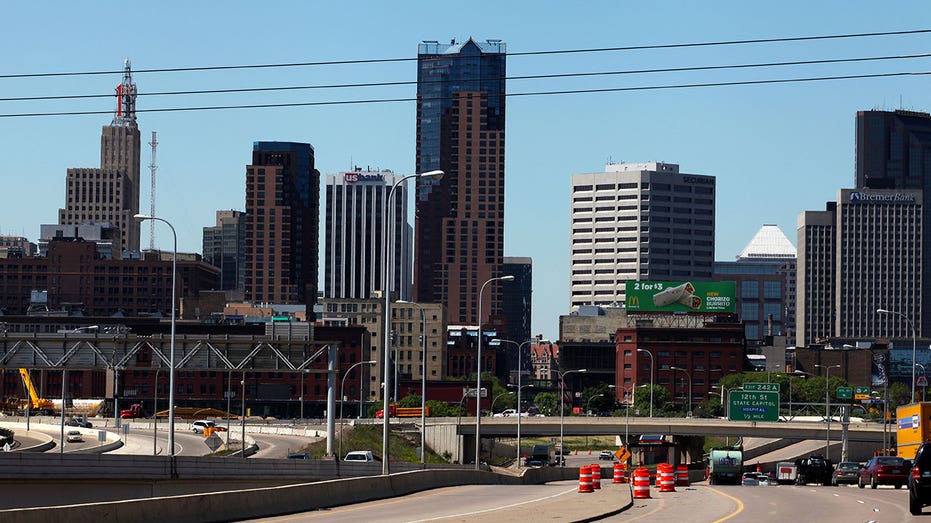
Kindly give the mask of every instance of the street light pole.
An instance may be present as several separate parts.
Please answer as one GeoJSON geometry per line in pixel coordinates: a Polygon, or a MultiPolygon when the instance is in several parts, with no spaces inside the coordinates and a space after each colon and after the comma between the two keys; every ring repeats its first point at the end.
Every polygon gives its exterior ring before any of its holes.
{"type": "MultiPolygon", "coordinates": [[[[926,401],[926,382],[925,380],[925,385],[922,385],[922,394],[920,398],[920,401],[926,401]]],[[[921,367],[922,372],[921,376],[926,380],[926,370],[925,366],[919,363],[916,363],[916,366],[921,367]]]]}
{"type": "Polygon", "coordinates": [[[506,276],[493,277],[484,282],[480,289],[478,297],[478,321],[477,344],[476,408],[475,458],[475,470],[480,470],[481,461],[480,458],[480,444],[481,438],[480,434],[481,424],[480,394],[481,386],[482,348],[483,329],[482,325],[483,321],[482,302],[483,293],[487,285],[496,281],[512,281],[515,279],[513,275],[504,275],[506,276]]]}
{"type": "Polygon", "coordinates": [[[421,369],[422,379],[421,402],[421,464],[425,464],[425,428],[426,418],[425,414],[426,406],[426,368],[427,364],[426,355],[426,317],[424,308],[419,303],[402,300],[399,300],[398,303],[415,305],[420,310],[421,318],[421,369]]]}
{"type": "Polygon", "coordinates": [[[522,417],[520,396],[521,396],[521,388],[533,388],[533,384],[526,385],[518,385],[517,402],[516,416],[517,418],[517,458],[518,468],[522,467],[521,466],[521,416],[522,417]]]}
{"type": "Polygon", "coordinates": [[[520,448],[521,432],[521,389],[523,388],[521,384],[522,378],[522,352],[524,345],[531,344],[535,339],[527,340],[521,343],[504,339],[496,338],[491,342],[501,342],[513,344],[517,349],[518,370],[517,385],[517,406],[516,410],[517,418],[517,458],[518,468],[521,468],[521,452],[520,448]]]}
{"type": "Polygon", "coordinates": [[[175,408],[175,355],[177,284],[176,286],[177,263],[177,235],[175,229],[172,224],[163,218],[141,214],[135,214],[134,219],[139,222],[147,220],[160,221],[168,225],[172,233],[173,237],[172,276],[172,287],[170,333],[169,381],[169,407],[168,436],[169,456],[174,458],[175,452],[175,445],[174,432],[175,418],[174,414],[175,408]]]}
{"type": "Polygon", "coordinates": [[[650,402],[649,417],[652,418],[653,416],[653,401],[654,367],[654,359],[652,354],[649,350],[645,349],[638,348],[636,352],[643,352],[647,354],[650,358],[651,362],[650,371],[650,402]]]}
{"type": "Polygon", "coordinates": [[[909,317],[902,313],[880,308],[875,312],[882,314],[891,314],[899,316],[906,320],[912,331],[913,344],[912,363],[911,398],[911,403],[915,403],[916,377],[916,346],[916,331],[912,322],[909,317]]]}
{"type": "Polygon", "coordinates": [[[245,393],[245,372],[243,371],[242,375],[242,379],[240,383],[241,387],[242,394],[241,403],[241,454],[244,460],[245,458],[245,393]]]}
{"type": "Polygon", "coordinates": [[[338,446],[337,459],[341,459],[342,453],[342,449],[341,444],[342,440],[343,424],[344,415],[343,410],[343,405],[345,400],[344,391],[345,381],[352,369],[357,366],[367,364],[374,365],[378,362],[375,360],[370,360],[366,361],[361,361],[351,365],[346,371],[341,381],[340,394],[340,426],[338,442],[338,446]]]}
{"type": "Polygon", "coordinates": [[[560,382],[560,396],[559,400],[560,412],[560,430],[559,449],[560,455],[559,460],[561,466],[565,466],[564,456],[565,450],[563,443],[564,431],[564,387],[565,375],[575,372],[579,373],[583,373],[587,372],[587,369],[576,369],[563,371],[561,372],[557,369],[551,369],[545,368],[541,371],[556,372],[560,382]]]}
{"type": "Polygon", "coordinates": [[[389,241],[389,233],[392,220],[390,219],[391,201],[397,187],[408,179],[424,177],[440,180],[445,173],[441,170],[434,170],[428,172],[409,175],[401,178],[390,189],[386,198],[383,216],[384,222],[382,242],[382,286],[384,294],[384,306],[383,355],[384,364],[383,373],[384,386],[383,391],[383,430],[382,453],[382,474],[390,474],[389,436],[390,430],[389,420],[390,416],[389,380],[391,369],[390,332],[391,328],[390,307],[390,299],[391,291],[389,283],[389,261],[390,245],[393,245],[393,241],[389,241]]]}
{"type": "Polygon", "coordinates": [[[603,397],[605,395],[602,393],[591,396],[586,402],[586,407],[585,409],[586,413],[590,412],[590,402],[595,398],[599,397],[603,397]]]}
{"type": "Polygon", "coordinates": [[[825,365],[815,364],[815,368],[824,368],[826,373],[825,386],[825,395],[827,422],[826,437],[825,460],[830,460],[829,448],[830,442],[830,426],[831,422],[829,388],[829,380],[830,370],[833,368],[841,368],[841,365],[825,365]]]}
{"type": "Polygon", "coordinates": [[[158,411],[157,407],[158,395],[158,377],[161,366],[156,368],[155,377],[154,393],[153,402],[153,456],[157,455],[157,423],[158,417],[157,415],[158,411]]]}
{"type": "Polygon", "coordinates": [[[687,405],[688,410],[687,417],[691,417],[692,407],[692,381],[690,375],[686,369],[679,367],[671,366],[670,369],[673,370],[678,370],[683,372],[688,379],[689,387],[689,391],[688,406],[687,405]]]}

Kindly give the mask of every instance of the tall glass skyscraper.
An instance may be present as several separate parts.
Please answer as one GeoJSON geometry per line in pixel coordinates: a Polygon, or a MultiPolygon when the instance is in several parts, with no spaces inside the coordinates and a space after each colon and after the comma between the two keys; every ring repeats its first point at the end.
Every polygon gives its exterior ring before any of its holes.
{"type": "Polygon", "coordinates": [[[414,277],[414,298],[416,302],[441,303],[446,306],[449,324],[474,325],[489,323],[500,325],[501,294],[499,285],[490,286],[483,296],[483,318],[478,317],[480,288],[489,279],[503,275],[504,217],[505,77],[506,45],[498,39],[479,43],[470,39],[463,43],[423,42],[418,48],[418,74],[416,168],[418,173],[441,168],[446,174],[441,180],[418,179],[416,202],[414,277]]]}

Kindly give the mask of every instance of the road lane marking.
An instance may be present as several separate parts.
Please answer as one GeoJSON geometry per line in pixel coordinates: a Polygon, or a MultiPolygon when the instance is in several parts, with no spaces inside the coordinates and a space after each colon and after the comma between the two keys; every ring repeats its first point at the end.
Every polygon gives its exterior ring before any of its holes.
{"type": "Polygon", "coordinates": [[[500,506],[490,508],[471,512],[447,515],[412,521],[408,523],[419,523],[452,518],[469,516],[516,507],[532,503],[536,503],[561,496],[578,491],[578,487],[574,486],[573,487],[560,493],[554,494],[531,500],[515,503],[510,505],[500,506]]]}
{"type": "Polygon", "coordinates": [[[724,517],[714,521],[711,523],[720,523],[736,516],[742,512],[744,508],[744,504],[737,498],[716,489],[711,487],[708,487],[711,491],[715,493],[730,499],[737,503],[738,507],[735,511],[729,514],[724,517]]]}
{"type": "MultiPolygon", "coordinates": [[[[654,498],[658,500],[657,507],[647,513],[643,514],[630,518],[625,519],[625,522],[635,521],[647,518],[664,509],[665,505],[665,500],[661,498],[654,498]]],[[[636,499],[642,499],[641,497],[636,499]]],[[[645,504],[640,506],[646,506],[645,504]]]]}

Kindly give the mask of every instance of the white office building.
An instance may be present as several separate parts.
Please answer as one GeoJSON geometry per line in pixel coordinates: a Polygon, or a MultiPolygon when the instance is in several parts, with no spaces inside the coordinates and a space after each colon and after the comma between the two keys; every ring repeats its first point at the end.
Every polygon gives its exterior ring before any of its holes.
{"type": "Polygon", "coordinates": [[[624,304],[625,299],[625,283],[629,280],[685,281],[689,280],[710,281],[713,273],[715,216],[715,176],[680,173],[678,164],[662,163],[621,164],[607,164],[603,173],[572,174],[570,250],[570,310],[585,305],[611,306],[624,304]]]}
{"type": "MultiPolygon", "coordinates": [[[[385,199],[392,186],[402,177],[389,171],[358,170],[326,175],[325,256],[324,296],[328,298],[351,299],[368,299],[382,289],[384,214],[385,199]]],[[[412,229],[407,220],[408,194],[404,183],[395,189],[389,214],[392,227],[389,237],[394,239],[390,251],[392,272],[389,276],[390,288],[394,299],[410,300],[412,295],[412,229]]]]}

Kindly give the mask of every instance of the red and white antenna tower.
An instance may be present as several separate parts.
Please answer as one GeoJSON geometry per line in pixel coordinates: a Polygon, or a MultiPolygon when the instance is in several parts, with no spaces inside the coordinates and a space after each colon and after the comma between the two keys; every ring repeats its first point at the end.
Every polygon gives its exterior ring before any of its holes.
{"type": "MultiPolygon", "coordinates": [[[[152,135],[150,143],[151,149],[150,178],[151,178],[150,201],[150,211],[149,216],[156,216],[155,212],[156,198],[156,172],[157,168],[156,161],[156,153],[158,143],[156,137],[156,132],[152,130],[152,135]]],[[[155,220],[150,220],[150,243],[149,250],[154,252],[155,246],[155,220]]]]}

